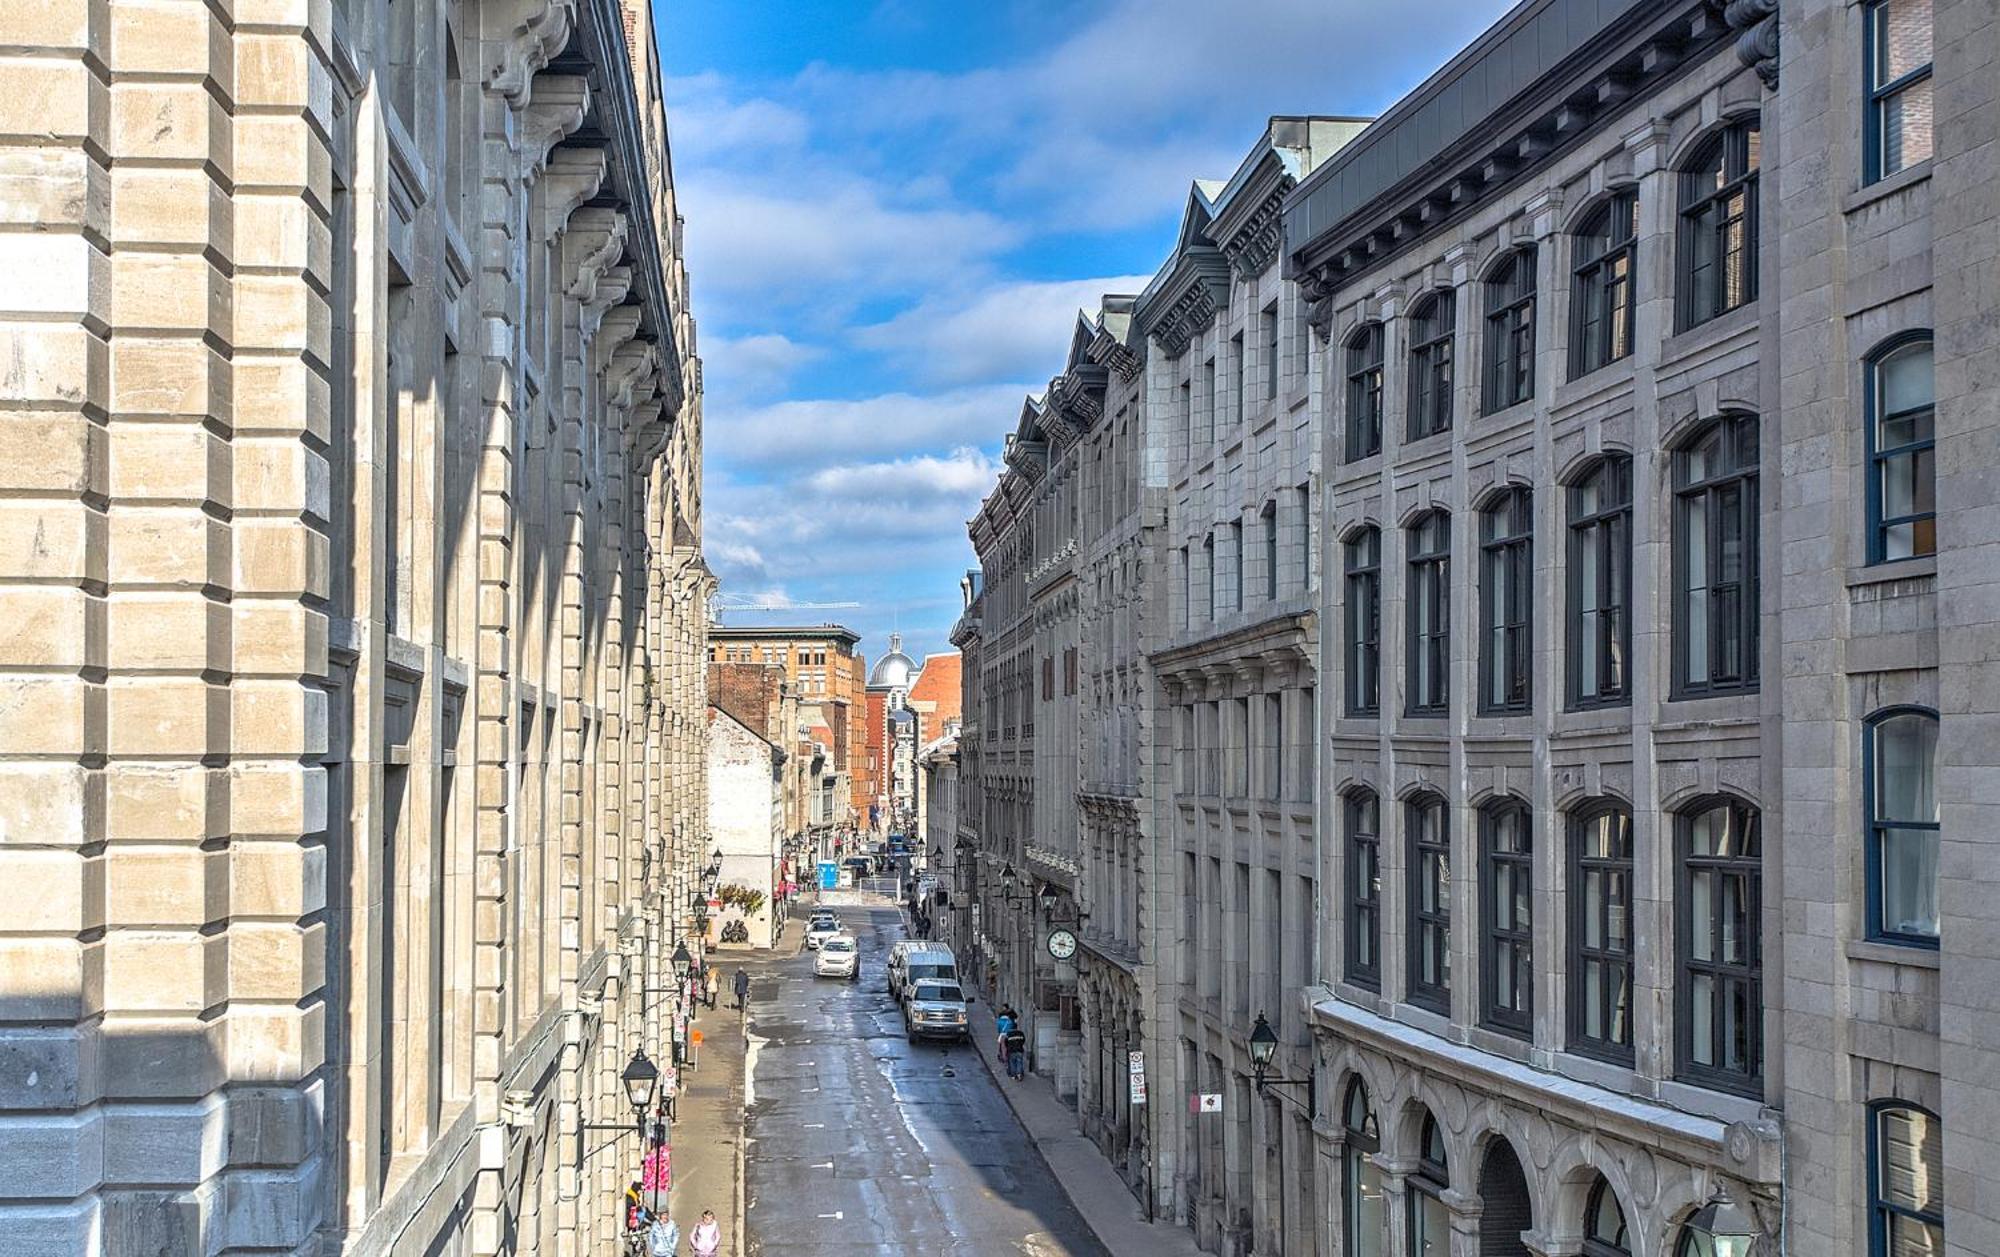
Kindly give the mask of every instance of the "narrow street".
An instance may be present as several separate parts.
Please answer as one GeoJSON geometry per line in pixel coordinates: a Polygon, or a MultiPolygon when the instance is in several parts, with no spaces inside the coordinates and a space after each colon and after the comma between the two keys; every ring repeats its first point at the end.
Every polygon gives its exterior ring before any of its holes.
{"type": "Polygon", "coordinates": [[[754,1257],[843,1252],[998,1257],[1003,1254],[1096,1257],[1104,1252],[1014,1118],[990,1073],[968,1054],[978,1048],[907,1042],[883,972],[889,947],[903,935],[898,911],[884,897],[866,894],[859,906],[832,905],[861,942],[864,966],[860,982],[813,978],[810,951],[756,970],[751,990],[746,1166],[748,1252],[754,1257]]]}

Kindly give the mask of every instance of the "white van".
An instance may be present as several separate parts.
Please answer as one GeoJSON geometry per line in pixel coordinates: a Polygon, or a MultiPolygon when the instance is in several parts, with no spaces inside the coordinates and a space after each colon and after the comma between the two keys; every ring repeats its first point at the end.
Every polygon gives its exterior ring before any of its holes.
{"type": "Polygon", "coordinates": [[[902,954],[897,973],[892,979],[892,990],[900,1003],[919,982],[957,983],[959,978],[954,955],[947,946],[918,940],[902,954]]]}

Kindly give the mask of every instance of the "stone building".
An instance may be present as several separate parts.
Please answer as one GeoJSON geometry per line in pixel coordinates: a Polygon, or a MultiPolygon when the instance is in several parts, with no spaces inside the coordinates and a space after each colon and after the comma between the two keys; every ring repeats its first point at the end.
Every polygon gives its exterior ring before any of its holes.
{"type": "MultiPolygon", "coordinates": [[[[766,703],[740,703],[720,687],[713,689],[707,727],[708,841],[721,858],[716,866],[719,886],[740,886],[763,895],[763,903],[755,912],[725,907],[709,928],[718,941],[730,920],[742,920],[751,946],[770,947],[775,932],[777,885],[789,829],[787,782],[789,762],[796,758],[770,739],[769,733],[783,728],[783,716],[773,722],[766,703]]],[[[761,665],[722,665],[766,671],[761,665]]]]}
{"type": "Polygon", "coordinates": [[[943,857],[933,869],[946,882],[950,899],[948,919],[942,924],[958,955],[961,975],[991,990],[988,962],[982,943],[984,905],[980,900],[982,841],[986,820],[984,754],[986,722],[993,714],[981,704],[990,679],[984,674],[983,621],[983,570],[974,567],[960,579],[961,611],[948,636],[961,655],[961,718],[956,751],[957,800],[954,810],[955,833],[932,832],[932,851],[943,848],[943,857]]]}
{"type": "MultiPolygon", "coordinates": [[[[926,655],[910,688],[908,706],[915,720],[916,766],[912,776],[915,804],[913,848],[926,856],[932,848],[927,793],[929,777],[924,767],[924,756],[928,748],[949,732],[954,734],[961,718],[963,679],[961,654],[953,651],[926,655]]],[[[948,828],[943,836],[948,840],[956,835],[948,828]]]]}
{"type": "Polygon", "coordinates": [[[1275,118],[1229,180],[1191,188],[1175,250],[1134,306],[1133,321],[1145,344],[1146,403],[1165,490],[1162,579],[1146,644],[1166,753],[1148,765],[1164,870],[1152,887],[1159,910],[1152,956],[1160,1022],[1149,1068],[1161,1093],[1221,1095],[1220,1113],[1164,1106],[1153,1188],[1211,1251],[1303,1251],[1324,1200],[1314,1174],[1312,1116],[1293,1095],[1254,1087],[1247,1038],[1262,1015],[1280,1036],[1273,1070],[1297,1078],[1310,1066],[1310,1041],[1297,990],[1312,978],[1319,897],[1314,812],[1318,565],[1313,544],[1321,441],[1299,293],[1281,278],[1280,207],[1289,190],[1339,151],[1364,125],[1348,118],[1275,118]]]}
{"type": "Polygon", "coordinates": [[[5,445],[0,612],[0,872],[15,892],[0,911],[0,1253],[608,1252],[639,1140],[584,1136],[585,1123],[634,1124],[617,1075],[636,1049],[669,1059],[674,1003],[645,997],[686,928],[704,810],[702,638],[712,581],[700,557],[700,382],[650,17],[640,0],[343,1],[309,6],[47,3],[0,5],[0,167],[7,171],[5,445]]]}
{"type": "MultiPolygon", "coordinates": [[[[799,724],[807,730],[806,737],[823,743],[825,751],[813,803],[793,822],[794,828],[847,826],[866,816],[866,792],[871,789],[865,763],[867,708],[865,699],[866,663],[858,647],[860,636],[842,625],[792,626],[716,626],[709,628],[709,659],[721,663],[754,663],[779,667],[799,701],[799,724]],[[810,732],[824,728],[825,738],[810,732]]],[[[801,762],[796,771],[809,772],[806,762],[801,762]]]]}

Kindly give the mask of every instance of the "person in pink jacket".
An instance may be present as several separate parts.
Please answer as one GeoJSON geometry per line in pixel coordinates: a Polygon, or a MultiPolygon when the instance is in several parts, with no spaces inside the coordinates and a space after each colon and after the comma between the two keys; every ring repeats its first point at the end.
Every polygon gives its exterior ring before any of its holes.
{"type": "Polygon", "coordinates": [[[693,1230],[689,1238],[690,1246],[696,1257],[716,1257],[721,1245],[721,1238],[719,1224],[712,1210],[704,1210],[700,1221],[693,1230]]]}

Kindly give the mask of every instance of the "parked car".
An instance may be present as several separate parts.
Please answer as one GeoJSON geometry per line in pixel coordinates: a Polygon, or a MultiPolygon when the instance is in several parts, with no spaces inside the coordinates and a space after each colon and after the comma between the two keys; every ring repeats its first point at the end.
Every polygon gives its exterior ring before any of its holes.
{"type": "Polygon", "coordinates": [[[858,943],[851,935],[837,934],[827,938],[819,947],[814,962],[814,977],[838,977],[858,981],[860,970],[858,943]]]}
{"type": "Polygon", "coordinates": [[[898,999],[906,1001],[917,984],[927,981],[958,984],[959,977],[953,953],[947,948],[935,943],[919,942],[903,955],[899,981],[895,987],[898,999]]]}
{"type": "Polygon", "coordinates": [[[826,940],[844,932],[844,927],[837,917],[828,914],[814,916],[808,924],[804,939],[807,949],[818,950],[826,940]]]}
{"type": "Polygon", "coordinates": [[[967,1019],[967,999],[957,982],[917,981],[911,985],[911,998],[903,1005],[907,1040],[914,1042],[921,1038],[945,1038],[963,1041],[969,1038],[967,1019]]]}

